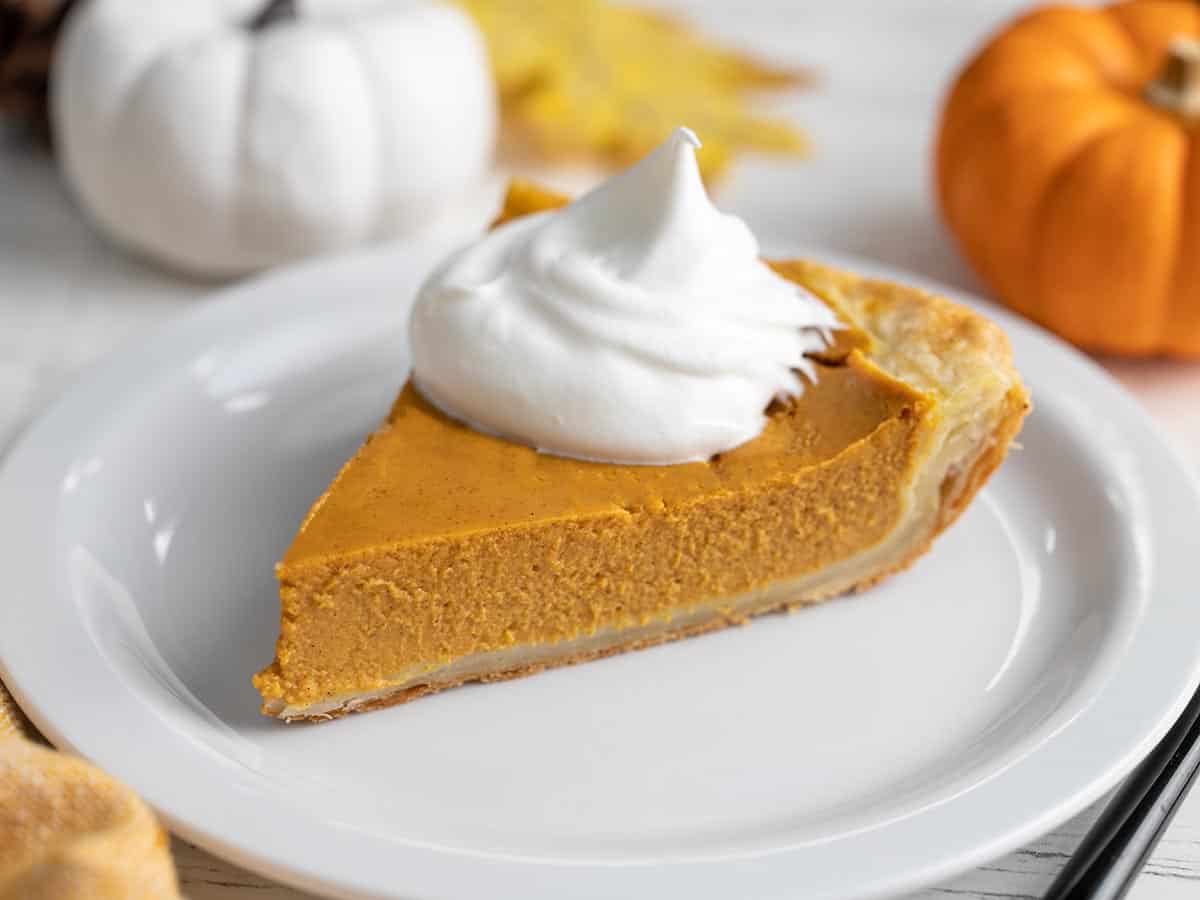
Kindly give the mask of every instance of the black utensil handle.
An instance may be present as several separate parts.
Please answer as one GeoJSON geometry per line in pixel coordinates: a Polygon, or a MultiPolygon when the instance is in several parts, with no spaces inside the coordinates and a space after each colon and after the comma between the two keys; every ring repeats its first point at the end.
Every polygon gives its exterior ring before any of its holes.
{"type": "Polygon", "coordinates": [[[1042,900],[1117,900],[1125,895],[1169,823],[1200,769],[1200,693],[1199,689],[1170,731],[1130,776],[1110,801],[1067,864],[1044,896],[1042,900]]]}

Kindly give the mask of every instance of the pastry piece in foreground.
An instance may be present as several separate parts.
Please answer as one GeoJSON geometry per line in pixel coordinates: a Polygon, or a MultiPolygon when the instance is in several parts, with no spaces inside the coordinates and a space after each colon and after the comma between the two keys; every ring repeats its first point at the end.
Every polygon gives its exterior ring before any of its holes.
{"type": "MultiPolygon", "coordinates": [[[[861,278],[802,260],[771,263],[775,271],[822,299],[845,325],[829,348],[813,354],[815,380],[796,398],[772,404],[760,435],[707,461],[665,465],[616,465],[554,455],[468,427],[435,408],[411,383],[403,388],[389,416],[316,502],[278,569],[283,621],[275,661],[255,678],[266,714],[285,719],[319,719],[404,701],[468,681],[504,679],[725,627],[761,613],[809,604],[867,586],[913,562],[958,515],[1001,461],[1029,406],[1000,329],[965,308],[914,289],[861,278]]],[[[502,221],[565,203],[565,199],[517,184],[508,197],[502,221]]]]}

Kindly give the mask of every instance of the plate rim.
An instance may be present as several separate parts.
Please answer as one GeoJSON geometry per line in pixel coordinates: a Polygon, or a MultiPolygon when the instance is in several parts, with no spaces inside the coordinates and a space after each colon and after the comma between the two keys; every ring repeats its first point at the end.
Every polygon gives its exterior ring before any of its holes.
{"type": "MultiPolygon", "coordinates": [[[[787,860],[796,858],[797,848],[717,862],[685,861],[648,866],[488,859],[476,855],[410,846],[390,845],[391,871],[407,869],[413,881],[386,891],[369,861],[375,857],[347,838],[334,843],[344,851],[345,862],[323,862],[319,854],[296,853],[296,839],[249,842],[245,829],[216,829],[210,812],[198,812],[181,792],[111,756],[111,741],[79,740],[79,723],[64,723],[65,712],[44,707],[38,698],[61,692],[36,682],[36,667],[15,648],[21,624],[12,604],[0,605],[0,674],[33,723],[56,745],[93,759],[136,789],[177,834],[237,864],[289,884],[342,897],[470,897],[470,884],[488,883],[493,896],[549,900],[589,884],[586,896],[662,894],[686,889],[696,898],[732,895],[730,886],[764,879],[795,885],[787,860]],[[346,873],[356,863],[363,863],[362,872],[346,873]]],[[[177,359],[172,345],[194,343],[208,331],[218,336],[237,323],[268,321],[279,314],[322,313],[312,302],[284,303],[285,285],[370,267],[427,264],[443,247],[444,237],[305,262],[273,271],[221,289],[87,369],[14,443],[0,467],[0,536],[36,521],[36,510],[22,510],[18,501],[40,468],[50,469],[39,453],[64,430],[69,436],[75,409],[114,382],[122,399],[136,394],[139,370],[147,385],[164,376],[177,359]]],[[[1166,732],[1200,682],[1200,630],[1188,641],[1192,657],[1174,661],[1184,676],[1160,698],[1139,698],[1155,710],[1142,712],[1137,734],[1125,734],[1119,753],[1099,754],[1089,762],[1091,773],[1045,808],[1008,814],[1019,821],[999,834],[964,841],[954,854],[939,853],[823,897],[880,897],[941,881],[1020,846],[1075,815],[1115,785],[1166,732]]],[[[1017,350],[1047,355],[1097,388],[1120,409],[1123,421],[1137,423],[1165,472],[1158,481],[1172,481],[1175,494],[1188,490],[1187,512],[1200,523],[1200,478],[1138,402],[1094,361],[1029,322],[981,298],[916,274],[847,255],[822,250],[798,253],[872,276],[908,283],[981,309],[1005,329],[1017,350]]],[[[1092,704],[1049,739],[1057,740],[1089,716],[1114,684],[1105,683],[1092,704]]],[[[288,828],[308,828],[303,841],[312,848],[333,825],[292,821],[288,828]]],[[[1109,682],[1127,679],[1132,647],[1126,647],[1109,682]]],[[[907,826],[920,815],[871,829],[877,839],[907,826]]],[[[1200,549],[1200,538],[1190,542],[1172,535],[1180,553],[1200,549]]],[[[1040,745],[1010,768],[1022,769],[1047,749],[1040,745]]],[[[33,568],[35,555],[7,562],[33,568]]],[[[991,780],[1012,779],[1008,769],[991,780]]],[[[940,806],[962,805],[956,796],[940,806]]],[[[1130,642],[1144,631],[1142,620],[1130,642]]]]}

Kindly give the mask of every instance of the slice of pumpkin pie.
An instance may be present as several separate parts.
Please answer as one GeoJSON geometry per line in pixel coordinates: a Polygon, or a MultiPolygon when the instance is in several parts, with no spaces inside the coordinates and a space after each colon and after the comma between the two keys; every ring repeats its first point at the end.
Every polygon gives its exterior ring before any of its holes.
{"type": "Polygon", "coordinates": [[[862,278],[801,260],[758,264],[753,239],[740,221],[713,211],[695,173],[690,134],[682,132],[655,154],[575,203],[524,184],[513,185],[496,228],[436,271],[419,296],[412,320],[415,372],[385,420],[315,503],[278,568],[282,618],[275,660],[255,678],[266,714],[284,719],[320,719],[396,703],[463,683],[509,678],[681,638],[864,588],[911,563],[959,515],[1004,456],[1030,405],[1001,330],[970,310],[914,289],[862,278]]]}

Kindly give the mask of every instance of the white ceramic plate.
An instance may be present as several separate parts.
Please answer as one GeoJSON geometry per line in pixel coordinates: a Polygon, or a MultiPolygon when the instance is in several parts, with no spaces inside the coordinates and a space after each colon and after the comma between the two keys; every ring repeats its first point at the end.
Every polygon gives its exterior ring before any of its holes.
{"type": "Polygon", "coordinates": [[[30,431],[0,474],[0,551],[6,581],[0,628],[2,674],[42,730],[131,784],[183,835],[237,862],[295,884],[346,897],[530,900],[573,898],[841,898],[879,896],[942,879],[1032,839],[1095,800],[1150,749],[1200,678],[1200,609],[1195,590],[1200,530],[1199,492],[1133,401],[1086,359],[1000,311],[1037,404],[1016,451],[967,514],[914,569],[861,596],[721,633],[504,684],[459,689],[403,706],[316,726],[288,726],[260,717],[249,675],[271,659],[278,618],[272,568],[310,502],[385,410],[405,374],[404,310],[415,283],[445,248],[436,242],[287,271],[235,288],[93,370],[30,431]]]}

